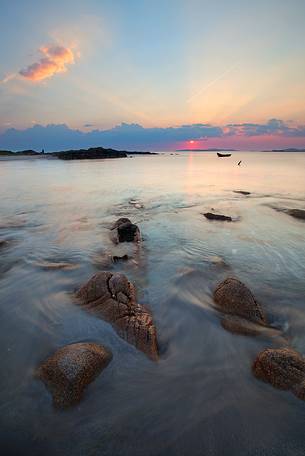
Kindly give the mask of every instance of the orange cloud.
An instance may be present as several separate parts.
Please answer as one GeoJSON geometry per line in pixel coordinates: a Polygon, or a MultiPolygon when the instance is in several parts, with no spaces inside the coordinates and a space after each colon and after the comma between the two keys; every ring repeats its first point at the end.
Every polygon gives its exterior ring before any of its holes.
{"type": "Polygon", "coordinates": [[[66,65],[73,64],[74,62],[74,54],[70,48],[66,48],[62,46],[45,46],[40,48],[40,52],[45,56],[39,60],[39,61],[30,65],[26,68],[21,70],[19,73],[22,76],[32,81],[41,81],[45,79],[53,76],[54,74],[67,71],[66,65]]]}

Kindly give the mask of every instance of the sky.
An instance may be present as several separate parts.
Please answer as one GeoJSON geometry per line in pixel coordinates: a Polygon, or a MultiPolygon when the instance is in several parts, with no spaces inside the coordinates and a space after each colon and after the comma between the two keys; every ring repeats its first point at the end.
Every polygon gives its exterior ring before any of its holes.
{"type": "Polygon", "coordinates": [[[34,0],[0,0],[0,149],[18,150],[31,148],[51,150],[98,146],[134,149],[171,150],[182,148],[238,148],[251,150],[305,146],[305,0],[258,0],[251,2],[243,0],[85,0],[38,1],[34,0]]]}

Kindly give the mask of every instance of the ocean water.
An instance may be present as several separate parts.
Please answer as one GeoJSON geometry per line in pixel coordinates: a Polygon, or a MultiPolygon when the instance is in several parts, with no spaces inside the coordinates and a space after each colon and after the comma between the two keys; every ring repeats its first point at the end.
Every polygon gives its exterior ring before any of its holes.
{"type": "Polygon", "coordinates": [[[226,276],[235,276],[248,285],[266,311],[272,325],[282,329],[284,340],[305,355],[305,222],[293,218],[279,209],[292,208],[305,209],[305,154],[236,152],[229,158],[217,158],[215,153],[190,152],[109,160],[65,162],[57,160],[32,159],[0,161],[0,239],[8,241],[0,250],[0,339],[1,361],[0,394],[1,447],[3,455],[139,456],[205,455],[303,456],[305,452],[305,404],[290,393],[277,390],[253,378],[250,367],[260,349],[280,345],[279,339],[269,337],[245,337],[224,331],[213,303],[213,289],[226,276]],[[157,327],[161,351],[160,362],[154,363],[119,337],[109,324],[87,313],[73,304],[73,292],[96,272],[110,268],[125,273],[137,288],[139,301],[150,307],[157,327]],[[105,344],[113,353],[113,360],[104,372],[88,387],[81,404],[65,411],[54,410],[49,394],[42,383],[34,379],[33,372],[42,360],[64,344],[89,340],[105,344]],[[139,225],[143,239],[140,246],[125,244],[114,246],[109,239],[109,225],[120,216],[126,216],[139,225]],[[216,212],[233,216],[236,221],[231,223],[207,221],[202,214],[212,209],[216,212]],[[132,257],[130,261],[109,266],[105,260],[108,255],[120,255],[126,253],[132,257]],[[128,202],[132,199],[138,199],[144,207],[139,210],[128,202]],[[234,192],[239,190],[252,192],[248,197],[234,192]],[[56,269],[56,263],[67,263],[66,268],[56,269]]]}

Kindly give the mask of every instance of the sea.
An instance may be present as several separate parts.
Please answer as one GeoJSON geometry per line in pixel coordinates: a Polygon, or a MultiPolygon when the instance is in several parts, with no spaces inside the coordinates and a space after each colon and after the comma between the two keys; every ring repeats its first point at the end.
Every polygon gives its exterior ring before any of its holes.
{"type": "Polygon", "coordinates": [[[226,277],[236,277],[248,286],[265,311],[272,327],[278,328],[287,344],[305,355],[305,221],[294,218],[287,213],[288,209],[305,209],[305,153],[233,152],[231,157],[219,158],[215,152],[192,152],[188,151],[128,157],[119,159],[67,161],[31,158],[0,160],[0,242],[0,331],[1,368],[0,385],[0,425],[1,451],[2,455],[124,456],[305,456],[305,403],[289,392],[277,390],[253,377],[251,367],[256,356],[262,349],[281,346],[280,339],[266,335],[254,337],[233,334],[223,328],[220,321],[221,316],[213,301],[213,290],[226,277]],[[161,360],[154,362],[121,338],[109,324],[74,304],[74,292],[94,274],[103,270],[122,272],[136,286],[138,301],[151,309],[158,334],[161,360]],[[82,400],[78,405],[63,411],[53,408],[51,395],[34,374],[40,363],[61,346],[82,341],[93,341],[108,347],[113,353],[112,362],[87,388],[82,400]],[[142,239],[140,243],[113,244],[109,236],[111,224],[120,217],[127,217],[140,227],[142,239]],[[231,216],[232,222],[212,221],[203,217],[206,211],[231,216]],[[128,254],[129,261],[112,263],[109,257],[128,254]]]}

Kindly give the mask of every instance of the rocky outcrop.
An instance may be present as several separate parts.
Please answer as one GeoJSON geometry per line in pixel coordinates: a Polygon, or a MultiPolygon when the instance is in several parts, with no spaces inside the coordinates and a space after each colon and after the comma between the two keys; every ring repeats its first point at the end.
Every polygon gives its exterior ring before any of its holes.
{"type": "Polygon", "coordinates": [[[125,275],[117,273],[105,272],[100,272],[95,275],[77,292],[76,296],[80,304],[89,311],[110,323],[115,329],[121,337],[141,351],[153,360],[158,360],[158,353],[157,332],[151,314],[148,309],[136,302],[136,294],[135,287],[130,283],[125,275]]]}
{"type": "Polygon", "coordinates": [[[36,377],[43,381],[45,385],[52,395],[54,407],[62,408],[66,408],[78,403],[81,399],[86,386],[94,380],[108,364],[112,358],[111,352],[101,345],[94,343],[75,343],[61,348],[43,362],[36,371],[36,377]]]}
{"type": "Polygon", "coordinates": [[[259,353],[254,362],[252,369],[255,377],[268,383],[279,389],[292,391],[299,399],[305,400],[305,359],[297,352],[290,348],[283,348],[279,349],[267,349],[259,353]]]}
{"type": "Polygon", "coordinates": [[[203,214],[208,220],[225,221],[232,221],[232,217],[219,214],[211,213],[212,212],[208,212],[203,214]]]}
{"type": "Polygon", "coordinates": [[[111,230],[111,238],[114,243],[127,242],[139,242],[141,238],[139,229],[137,225],[132,223],[129,218],[120,218],[112,225],[111,230]]]}

